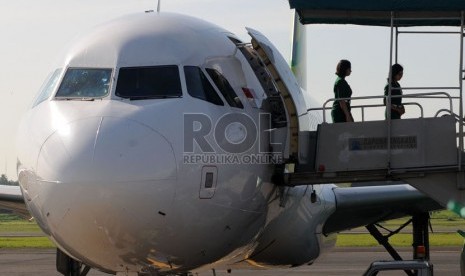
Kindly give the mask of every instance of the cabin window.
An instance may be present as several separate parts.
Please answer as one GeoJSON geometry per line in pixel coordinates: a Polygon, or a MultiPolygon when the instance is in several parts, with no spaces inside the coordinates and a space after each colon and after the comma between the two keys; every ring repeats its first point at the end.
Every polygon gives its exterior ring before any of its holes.
{"type": "Polygon", "coordinates": [[[221,73],[214,69],[208,68],[206,68],[207,73],[208,73],[220,92],[231,107],[242,108],[243,108],[243,105],[239,98],[230,84],[227,80],[221,73]]]}
{"type": "Polygon", "coordinates": [[[49,75],[44,83],[40,89],[38,94],[34,100],[32,106],[32,108],[38,105],[49,98],[52,94],[55,89],[56,89],[62,70],[62,68],[58,69],[57,69],[49,75]]]}
{"type": "Polygon", "coordinates": [[[69,68],[66,73],[62,81],[55,98],[59,99],[88,98],[101,98],[108,95],[111,79],[112,69],[84,68],[69,68]]]}
{"type": "Polygon", "coordinates": [[[116,96],[133,100],[143,99],[176,98],[182,96],[182,90],[178,66],[174,65],[169,65],[165,66],[137,67],[127,67],[119,69],[119,74],[115,92],[116,96]]]}
{"type": "Polygon", "coordinates": [[[192,97],[207,101],[214,104],[223,106],[224,104],[223,102],[205,75],[199,67],[191,66],[185,66],[184,70],[186,81],[187,91],[192,97]]]}

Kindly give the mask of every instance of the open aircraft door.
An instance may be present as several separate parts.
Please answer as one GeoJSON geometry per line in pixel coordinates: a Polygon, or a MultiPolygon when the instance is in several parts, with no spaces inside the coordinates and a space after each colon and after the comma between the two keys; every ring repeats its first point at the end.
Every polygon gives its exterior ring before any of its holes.
{"type": "Polygon", "coordinates": [[[303,99],[302,90],[299,84],[286,61],[272,43],[261,33],[251,28],[246,28],[249,34],[252,38],[252,46],[258,54],[266,67],[276,86],[286,110],[287,124],[287,130],[288,130],[285,148],[287,153],[284,157],[292,162],[292,160],[298,160],[299,154],[299,143],[303,143],[299,139],[299,131],[305,129],[308,124],[304,121],[307,117],[302,115],[306,114],[306,105],[303,99]]]}

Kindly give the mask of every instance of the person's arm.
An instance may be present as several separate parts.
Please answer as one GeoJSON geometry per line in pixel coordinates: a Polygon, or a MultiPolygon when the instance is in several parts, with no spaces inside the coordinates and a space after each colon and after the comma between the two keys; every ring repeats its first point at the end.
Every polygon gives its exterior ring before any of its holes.
{"type": "MultiPolygon", "coordinates": [[[[339,100],[338,103],[344,114],[346,119],[346,122],[354,122],[354,120],[348,106],[348,104],[346,100],[339,100]]],[[[341,82],[338,88],[338,94],[339,98],[346,98],[350,97],[351,91],[350,93],[350,88],[347,83],[348,82],[342,81],[344,82],[341,82]]]]}
{"type": "MultiPolygon", "coordinates": [[[[391,112],[394,111],[395,111],[401,115],[403,115],[405,113],[405,109],[403,105],[398,105],[392,104],[392,98],[391,99],[391,112]]],[[[384,89],[385,95],[386,96],[388,96],[388,93],[389,85],[387,84],[384,89]]],[[[388,99],[384,98],[384,105],[387,105],[387,100],[388,99]]],[[[398,88],[396,87],[392,86],[395,88],[398,88]]],[[[392,94],[390,95],[392,96],[392,94]]],[[[399,87],[400,89],[400,86],[399,87]]]]}

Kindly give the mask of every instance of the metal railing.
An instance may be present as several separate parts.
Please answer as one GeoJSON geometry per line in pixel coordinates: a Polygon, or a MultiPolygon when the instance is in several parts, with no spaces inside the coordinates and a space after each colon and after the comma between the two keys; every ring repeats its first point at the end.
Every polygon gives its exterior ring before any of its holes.
{"type": "MultiPolygon", "coordinates": [[[[449,109],[451,114],[453,114],[453,98],[446,92],[433,92],[429,93],[424,93],[410,94],[398,95],[390,96],[392,98],[420,98],[431,99],[431,98],[448,99],[449,101],[449,109]],[[442,95],[442,97],[438,97],[438,95],[442,95]]],[[[350,101],[359,100],[382,99],[388,100],[389,96],[366,96],[361,97],[341,98],[333,98],[329,99],[325,102],[321,108],[313,108],[307,109],[307,112],[312,111],[324,110],[325,111],[331,109],[331,107],[327,107],[328,103],[341,100],[352,100],[350,101]]],[[[377,104],[375,105],[360,105],[350,107],[352,108],[361,108],[363,111],[365,107],[381,107],[385,105],[377,104]]],[[[420,107],[421,113],[423,118],[423,107],[418,103],[412,102],[414,103],[407,103],[403,105],[416,105],[420,107]]],[[[326,112],[323,112],[323,123],[327,123],[326,116],[326,112]]]]}
{"type": "MultiPolygon", "coordinates": [[[[465,13],[463,10],[459,17],[453,18],[446,17],[442,18],[438,17],[434,18],[397,18],[395,13],[391,12],[389,69],[388,88],[387,95],[344,98],[333,98],[326,101],[322,107],[308,109],[306,114],[313,111],[322,111],[323,115],[323,123],[327,123],[327,111],[333,107],[328,107],[329,103],[341,100],[346,100],[357,101],[362,100],[385,99],[385,104],[371,103],[360,105],[354,105],[350,109],[361,109],[362,121],[365,121],[365,111],[369,108],[377,108],[385,106],[391,106],[391,102],[392,98],[429,99],[444,99],[448,100],[449,108],[437,108],[434,118],[445,114],[453,116],[456,120],[458,133],[458,142],[457,167],[458,171],[462,171],[462,154],[464,150],[464,129],[465,125],[463,105],[463,82],[465,79],[463,75],[465,73],[464,62],[465,13]],[[392,87],[392,64],[398,63],[399,45],[399,34],[432,34],[436,35],[441,34],[451,35],[451,34],[460,36],[459,77],[459,82],[457,86],[432,87],[410,87],[396,88],[392,87]],[[452,20],[450,19],[460,20],[460,31],[405,31],[399,30],[401,24],[395,24],[405,20],[409,20],[413,21],[418,20],[441,20],[443,19],[452,20]],[[439,92],[433,92],[397,95],[392,95],[392,92],[398,89],[406,90],[429,91],[441,91],[439,92]],[[458,110],[454,113],[454,105],[458,110]]],[[[391,116],[391,108],[387,108],[386,112],[387,130],[387,169],[391,173],[391,139],[392,135],[391,116]]],[[[424,113],[423,106],[416,102],[410,102],[403,105],[414,105],[420,108],[421,117],[424,117],[424,113]]]]}
{"type": "MultiPolygon", "coordinates": [[[[458,99],[459,105],[459,111],[457,115],[452,112],[449,113],[455,115],[458,121],[459,140],[458,144],[459,152],[462,153],[464,150],[464,121],[463,98],[463,81],[464,79],[462,75],[465,72],[464,67],[463,53],[464,45],[465,11],[460,11],[460,17],[449,17],[442,18],[438,17],[432,18],[396,18],[395,13],[391,12],[391,25],[390,54],[390,65],[389,70],[391,70],[393,62],[393,55],[394,53],[395,63],[398,63],[398,57],[399,47],[398,43],[400,34],[411,34],[415,35],[418,34],[451,35],[451,34],[459,36],[459,68],[458,81],[459,86],[448,88],[451,89],[458,90],[459,94],[458,97],[454,97],[454,99],[458,99]],[[409,30],[403,31],[404,30],[399,31],[399,27],[393,23],[396,22],[401,22],[407,20],[413,21],[418,20],[429,20],[433,21],[440,20],[455,20],[460,21],[460,27],[459,31],[413,31],[409,30]]],[[[462,155],[463,154],[458,154],[458,170],[462,171],[462,155]]],[[[390,121],[388,124],[388,134],[390,137],[390,121]]],[[[442,109],[436,113],[436,116],[443,111],[442,109]]],[[[391,92],[391,86],[389,86],[389,96],[391,92]]],[[[390,151],[390,147],[388,144],[388,151],[390,151]]],[[[389,71],[389,76],[391,76],[391,71],[389,71]]],[[[390,79],[388,83],[392,83],[390,79]]]]}
{"type": "MultiPolygon", "coordinates": [[[[370,108],[385,107],[385,105],[383,104],[373,104],[369,105],[365,105],[351,106],[351,110],[358,109],[362,110],[361,111],[362,122],[365,122],[365,109],[370,108]]],[[[411,105],[412,106],[416,106],[419,108],[420,112],[420,118],[424,118],[424,110],[422,105],[418,103],[414,102],[406,102],[408,103],[404,103],[401,105],[407,106],[411,105]]],[[[307,112],[312,111],[325,111],[333,109],[330,107],[325,107],[327,108],[319,107],[321,108],[313,108],[307,109],[307,112]]],[[[440,111],[448,112],[448,110],[447,109],[443,109],[440,111]]]]}

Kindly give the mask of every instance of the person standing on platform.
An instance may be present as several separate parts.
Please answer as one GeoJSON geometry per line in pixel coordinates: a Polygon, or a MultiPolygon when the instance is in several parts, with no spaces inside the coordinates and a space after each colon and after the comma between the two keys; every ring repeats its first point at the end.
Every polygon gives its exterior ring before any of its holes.
{"type": "Polygon", "coordinates": [[[337,65],[336,72],[337,78],[335,82],[334,87],[335,101],[334,101],[331,113],[333,123],[350,122],[355,122],[351,113],[350,99],[346,99],[351,97],[352,91],[349,85],[345,79],[346,77],[350,76],[351,72],[351,65],[350,61],[346,60],[340,60],[337,65]]]}
{"type": "MultiPolygon", "coordinates": [[[[399,64],[393,64],[391,70],[391,96],[402,96],[402,92],[401,87],[398,81],[402,80],[403,74],[403,67],[399,64]]],[[[404,106],[402,104],[402,97],[391,97],[391,119],[400,119],[405,112],[404,106]]],[[[389,95],[389,77],[388,82],[384,89],[384,95],[387,96],[389,95]]],[[[385,117],[388,118],[388,110],[386,107],[386,112],[385,117]]],[[[385,97],[384,101],[384,105],[387,105],[387,100],[385,97]]]]}

